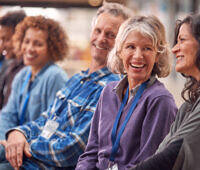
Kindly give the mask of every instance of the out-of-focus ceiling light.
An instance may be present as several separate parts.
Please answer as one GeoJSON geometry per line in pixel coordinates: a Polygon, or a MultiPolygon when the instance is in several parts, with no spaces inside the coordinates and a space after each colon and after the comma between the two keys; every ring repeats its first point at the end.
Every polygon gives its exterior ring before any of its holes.
{"type": "Polygon", "coordinates": [[[88,3],[92,6],[97,6],[101,5],[103,0],[88,0],[88,3]]]}

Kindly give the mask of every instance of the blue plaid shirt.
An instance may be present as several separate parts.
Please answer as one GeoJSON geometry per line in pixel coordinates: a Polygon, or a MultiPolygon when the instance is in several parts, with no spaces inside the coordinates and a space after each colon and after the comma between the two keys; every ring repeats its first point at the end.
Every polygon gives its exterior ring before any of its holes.
{"type": "Polygon", "coordinates": [[[86,146],[89,134],[91,119],[95,110],[100,94],[103,88],[108,82],[112,81],[116,81],[120,79],[120,77],[113,74],[105,67],[91,74],[87,74],[89,70],[83,71],[79,74],[74,75],[67,83],[65,88],[57,92],[56,99],[54,100],[54,104],[35,121],[33,121],[23,126],[15,128],[21,131],[26,137],[30,145],[30,151],[32,155],[32,160],[25,158],[22,166],[26,169],[58,169],[58,167],[68,167],[67,169],[74,169],[72,168],[68,168],[75,166],[77,162],[79,155],[82,154],[86,146]],[[58,127],[55,131],[50,137],[46,138],[41,134],[44,128],[45,124],[48,120],[53,120],[58,123],[58,127]]]}

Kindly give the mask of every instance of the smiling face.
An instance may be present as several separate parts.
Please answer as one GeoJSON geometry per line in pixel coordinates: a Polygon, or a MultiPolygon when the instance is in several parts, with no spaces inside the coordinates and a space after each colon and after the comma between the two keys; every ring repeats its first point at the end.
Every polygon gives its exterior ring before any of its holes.
{"type": "Polygon", "coordinates": [[[192,34],[191,31],[189,24],[185,23],[180,27],[179,33],[177,39],[177,44],[172,48],[172,52],[176,55],[176,68],[175,66],[176,71],[195,78],[198,80],[200,75],[199,70],[195,64],[197,51],[199,48],[199,44],[192,34]]]}
{"type": "Polygon", "coordinates": [[[152,71],[154,65],[157,60],[156,54],[157,54],[155,47],[153,45],[152,41],[149,37],[145,36],[139,32],[134,30],[128,34],[128,35],[123,44],[120,52],[119,53],[119,57],[122,59],[124,67],[126,71],[128,76],[128,80],[130,89],[131,89],[137,85],[149,79],[151,75],[152,71]]]}
{"type": "Polygon", "coordinates": [[[108,53],[113,47],[115,42],[115,38],[118,32],[118,30],[121,24],[124,20],[121,16],[116,17],[108,13],[103,13],[98,16],[98,17],[96,25],[95,25],[91,35],[91,55],[94,60],[100,65],[105,65],[106,63],[108,53]]]}
{"type": "Polygon", "coordinates": [[[33,28],[29,27],[31,28],[28,28],[25,34],[25,36],[22,43],[22,52],[25,66],[26,65],[30,65],[32,69],[32,73],[38,73],[43,66],[49,61],[50,61],[50,57],[48,55],[47,35],[48,34],[44,31],[39,29],[33,28]]]}

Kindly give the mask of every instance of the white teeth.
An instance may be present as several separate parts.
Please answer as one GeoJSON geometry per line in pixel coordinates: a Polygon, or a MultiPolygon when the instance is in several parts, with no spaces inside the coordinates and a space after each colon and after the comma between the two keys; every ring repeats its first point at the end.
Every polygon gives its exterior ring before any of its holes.
{"type": "Polygon", "coordinates": [[[136,65],[138,64],[129,64],[133,67],[136,68],[140,68],[144,67],[144,64],[138,65],[140,64],[136,65]]]}
{"type": "Polygon", "coordinates": [[[106,50],[106,48],[99,47],[98,45],[95,45],[97,49],[104,50],[106,50]]]}
{"type": "Polygon", "coordinates": [[[29,54],[26,54],[25,57],[29,59],[35,58],[34,57],[34,56],[29,54]]]}
{"type": "Polygon", "coordinates": [[[177,60],[181,60],[183,57],[184,56],[177,56],[177,60]]]}

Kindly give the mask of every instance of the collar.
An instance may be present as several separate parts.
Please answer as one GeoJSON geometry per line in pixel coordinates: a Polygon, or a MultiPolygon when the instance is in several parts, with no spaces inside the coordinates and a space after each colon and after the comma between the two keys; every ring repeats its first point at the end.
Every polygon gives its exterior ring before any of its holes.
{"type": "MultiPolygon", "coordinates": [[[[53,64],[53,62],[48,62],[48,63],[44,65],[42,69],[36,74],[34,80],[33,81],[39,76],[45,72],[48,68],[49,66],[53,64]]],[[[28,68],[27,72],[30,72],[31,70],[31,66],[28,66],[28,68]]],[[[23,78],[26,79],[26,76],[23,78]]]]}
{"type": "MultiPolygon", "coordinates": [[[[128,84],[128,77],[126,76],[121,80],[120,80],[118,84],[113,88],[113,92],[114,90],[115,92],[119,97],[122,102],[123,91],[124,89],[128,84]]],[[[139,88],[140,85],[137,85],[135,88],[131,89],[131,91],[129,99],[135,96],[136,93],[139,88]]],[[[149,79],[147,86],[147,88],[149,87],[157,80],[155,76],[151,76],[149,79]]]]}
{"type": "Polygon", "coordinates": [[[90,74],[87,73],[89,73],[89,69],[88,69],[85,71],[81,71],[81,73],[80,73],[83,78],[83,79],[87,80],[88,79],[93,79],[94,81],[99,79],[100,78],[101,78],[108,75],[108,74],[112,74],[111,71],[109,71],[107,67],[104,67],[90,74]]]}

